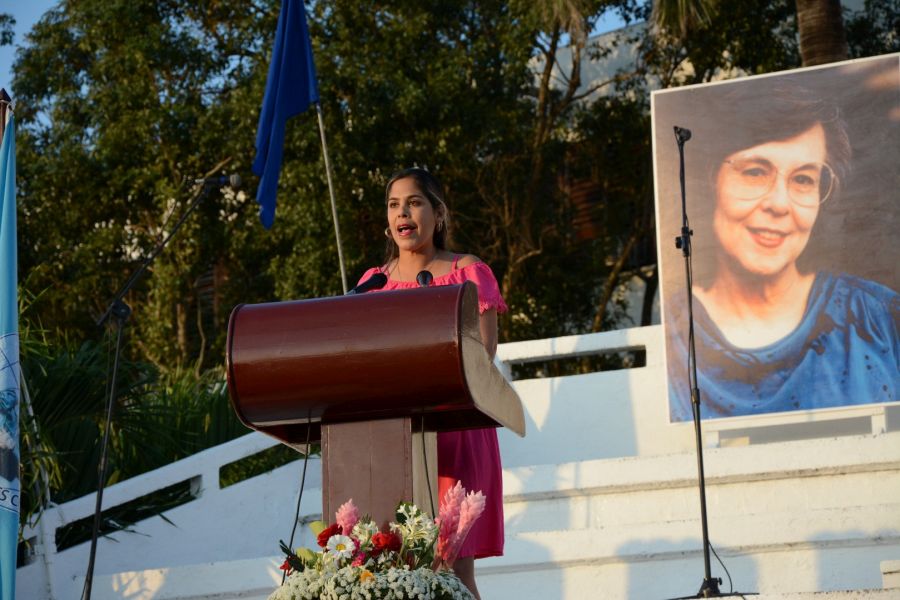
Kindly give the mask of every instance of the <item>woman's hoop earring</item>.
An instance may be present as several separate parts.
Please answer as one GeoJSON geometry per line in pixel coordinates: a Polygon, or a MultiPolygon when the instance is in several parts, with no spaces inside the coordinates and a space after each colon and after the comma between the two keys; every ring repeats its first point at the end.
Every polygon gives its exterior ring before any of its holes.
{"type": "Polygon", "coordinates": [[[391,238],[391,236],[390,227],[386,227],[384,231],[384,233],[387,238],[391,238]]]}
{"type": "Polygon", "coordinates": [[[442,231],[444,226],[444,222],[443,221],[439,221],[437,225],[437,230],[438,232],[442,231]]]}

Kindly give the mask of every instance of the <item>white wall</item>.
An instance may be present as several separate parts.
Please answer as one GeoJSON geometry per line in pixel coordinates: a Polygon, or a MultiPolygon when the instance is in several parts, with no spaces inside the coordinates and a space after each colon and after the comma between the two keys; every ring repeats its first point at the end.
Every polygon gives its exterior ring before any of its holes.
{"type": "MultiPolygon", "coordinates": [[[[502,365],[621,349],[646,349],[647,367],[564,377],[513,382],[525,406],[528,434],[524,439],[501,431],[507,537],[505,556],[479,561],[479,580],[491,600],[671,597],[696,593],[703,575],[693,427],[667,424],[661,327],[654,327],[501,345],[497,353],[502,365]]],[[[710,536],[740,590],[773,593],[882,587],[882,563],[900,560],[900,435],[892,407],[872,406],[859,413],[795,414],[783,422],[770,416],[717,423],[705,450],[710,536]],[[755,444],[761,432],[787,432],[812,439],[755,444]]],[[[278,579],[278,539],[289,539],[302,465],[299,461],[224,489],[218,489],[219,467],[272,446],[275,441],[255,433],[105,490],[105,506],[119,504],[180,481],[191,480],[202,493],[196,500],[137,524],[132,532],[120,532],[99,541],[93,598],[163,599],[264,597],[278,579]]],[[[34,563],[18,570],[18,600],[80,598],[87,561],[88,543],[57,553],[51,541],[55,528],[93,513],[93,495],[47,510],[39,524],[25,533],[45,543],[34,563]]],[[[318,519],[321,508],[321,469],[317,460],[311,460],[300,514],[303,520],[318,519]]],[[[313,546],[310,534],[303,526],[294,546],[313,546]]],[[[725,577],[717,564],[713,575],[725,577]]]]}

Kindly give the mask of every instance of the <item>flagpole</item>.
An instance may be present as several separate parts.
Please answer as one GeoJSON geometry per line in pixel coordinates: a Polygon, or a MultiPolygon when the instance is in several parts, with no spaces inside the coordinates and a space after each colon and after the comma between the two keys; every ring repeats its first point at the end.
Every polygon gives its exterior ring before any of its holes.
{"type": "Polygon", "coordinates": [[[343,290],[344,295],[348,290],[348,286],[344,260],[343,256],[338,217],[332,179],[332,171],[327,146],[322,109],[320,102],[315,103],[318,118],[318,122],[324,159],[332,213],[335,232],[340,270],[343,290]]]}

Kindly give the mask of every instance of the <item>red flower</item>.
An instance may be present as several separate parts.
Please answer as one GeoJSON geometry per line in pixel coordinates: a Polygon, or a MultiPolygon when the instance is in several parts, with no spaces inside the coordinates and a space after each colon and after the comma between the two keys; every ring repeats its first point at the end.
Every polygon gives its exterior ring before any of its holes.
{"type": "Polygon", "coordinates": [[[292,568],[289,563],[289,562],[286,558],[284,562],[279,568],[289,574],[292,568]]]}
{"type": "Polygon", "coordinates": [[[332,524],[320,533],[317,537],[317,542],[319,546],[324,548],[327,544],[329,538],[334,535],[343,533],[341,527],[337,524],[332,524]]]}
{"type": "Polygon", "coordinates": [[[372,535],[373,554],[378,554],[384,551],[391,551],[398,552],[401,547],[401,541],[399,537],[392,532],[385,533],[379,532],[372,535]]]}

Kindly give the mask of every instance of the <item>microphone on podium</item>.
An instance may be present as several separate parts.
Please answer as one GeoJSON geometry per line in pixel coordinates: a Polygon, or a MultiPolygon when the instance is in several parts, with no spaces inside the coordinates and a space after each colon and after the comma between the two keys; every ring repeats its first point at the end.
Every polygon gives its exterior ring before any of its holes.
{"type": "Polygon", "coordinates": [[[433,276],[431,272],[427,270],[423,270],[418,273],[416,277],[416,280],[420,287],[426,287],[430,285],[433,279],[433,276]]]}
{"type": "Polygon", "coordinates": [[[352,295],[365,293],[369,291],[380,289],[387,283],[387,276],[383,273],[378,272],[374,274],[368,279],[347,292],[346,295],[352,295]]]}

